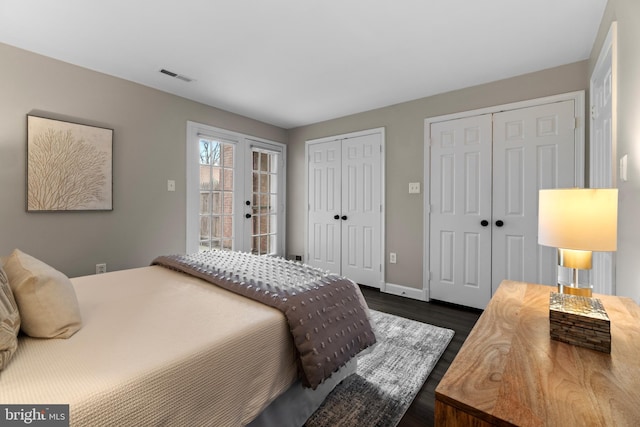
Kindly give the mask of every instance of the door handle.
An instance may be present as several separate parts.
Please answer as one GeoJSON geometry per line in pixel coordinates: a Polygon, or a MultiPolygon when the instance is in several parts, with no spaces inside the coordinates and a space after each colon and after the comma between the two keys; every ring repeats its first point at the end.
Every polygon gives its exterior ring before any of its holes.
{"type": "Polygon", "coordinates": [[[502,227],[504,224],[505,223],[501,220],[497,220],[495,224],[498,227],[502,227]]]}
{"type": "Polygon", "coordinates": [[[252,203],[248,200],[244,203],[248,206],[252,205],[250,204],[252,203]]]}
{"type": "Polygon", "coordinates": [[[253,216],[249,213],[246,213],[245,216],[245,218],[249,219],[250,218],[253,216]]]}
{"type": "Polygon", "coordinates": [[[481,224],[481,226],[485,227],[489,225],[489,222],[486,220],[482,220],[480,224],[481,224]]]}
{"type": "Polygon", "coordinates": [[[340,218],[343,220],[347,220],[347,216],[345,215],[344,215],[340,218]]]}
{"type": "Polygon", "coordinates": [[[335,214],[333,218],[336,220],[339,220],[340,218],[340,217],[337,213],[336,216],[335,214]]]}

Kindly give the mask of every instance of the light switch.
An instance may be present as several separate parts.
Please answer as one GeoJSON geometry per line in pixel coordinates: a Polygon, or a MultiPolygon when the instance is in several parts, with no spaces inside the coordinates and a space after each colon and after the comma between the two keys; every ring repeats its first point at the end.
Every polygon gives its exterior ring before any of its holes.
{"type": "Polygon", "coordinates": [[[628,155],[625,154],[625,155],[620,158],[619,172],[620,176],[620,180],[624,182],[628,180],[627,169],[628,171],[628,166],[627,164],[628,160],[628,155]]]}
{"type": "Polygon", "coordinates": [[[175,190],[175,180],[168,180],[167,183],[167,191],[172,192],[176,191],[175,190]]]}
{"type": "Polygon", "coordinates": [[[414,183],[409,183],[409,193],[412,194],[419,194],[420,192],[420,182],[412,182],[414,183]]]}

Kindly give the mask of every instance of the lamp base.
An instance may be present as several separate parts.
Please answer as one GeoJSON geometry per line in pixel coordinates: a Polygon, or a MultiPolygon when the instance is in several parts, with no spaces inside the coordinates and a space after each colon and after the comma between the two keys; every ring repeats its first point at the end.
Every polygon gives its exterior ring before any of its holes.
{"type": "Polygon", "coordinates": [[[551,339],[607,353],[611,353],[611,342],[610,321],[602,303],[599,299],[555,293],[551,291],[549,305],[550,335],[551,339]]]}
{"type": "Polygon", "coordinates": [[[565,294],[580,296],[588,297],[592,297],[592,286],[576,286],[572,284],[566,284],[558,283],[557,288],[558,286],[558,293],[565,294]]]}

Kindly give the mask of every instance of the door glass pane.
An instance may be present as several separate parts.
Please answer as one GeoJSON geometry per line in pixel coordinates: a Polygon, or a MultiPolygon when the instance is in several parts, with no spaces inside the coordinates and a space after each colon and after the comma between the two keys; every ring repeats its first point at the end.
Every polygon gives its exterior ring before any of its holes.
{"type": "Polygon", "coordinates": [[[253,202],[252,213],[253,217],[252,238],[252,253],[257,254],[275,254],[277,249],[276,245],[277,239],[276,225],[278,215],[277,204],[276,183],[278,178],[277,173],[277,168],[273,165],[277,165],[279,153],[254,149],[252,153],[252,180],[253,202]]]}
{"type": "Polygon", "coordinates": [[[199,138],[200,166],[200,251],[212,249],[231,249],[233,240],[233,201],[234,189],[233,176],[234,144],[224,142],[209,138],[199,138]]]}

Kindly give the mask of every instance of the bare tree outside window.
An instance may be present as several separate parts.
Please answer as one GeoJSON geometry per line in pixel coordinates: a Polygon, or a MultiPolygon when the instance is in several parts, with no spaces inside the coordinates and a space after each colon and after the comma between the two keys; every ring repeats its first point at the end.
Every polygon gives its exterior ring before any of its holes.
{"type": "Polygon", "coordinates": [[[200,139],[200,163],[207,165],[220,165],[221,156],[221,144],[218,142],[206,139],[200,139]]]}
{"type": "Polygon", "coordinates": [[[27,194],[27,207],[29,211],[107,210],[112,208],[111,174],[112,130],[29,116],[27,194]]]}

